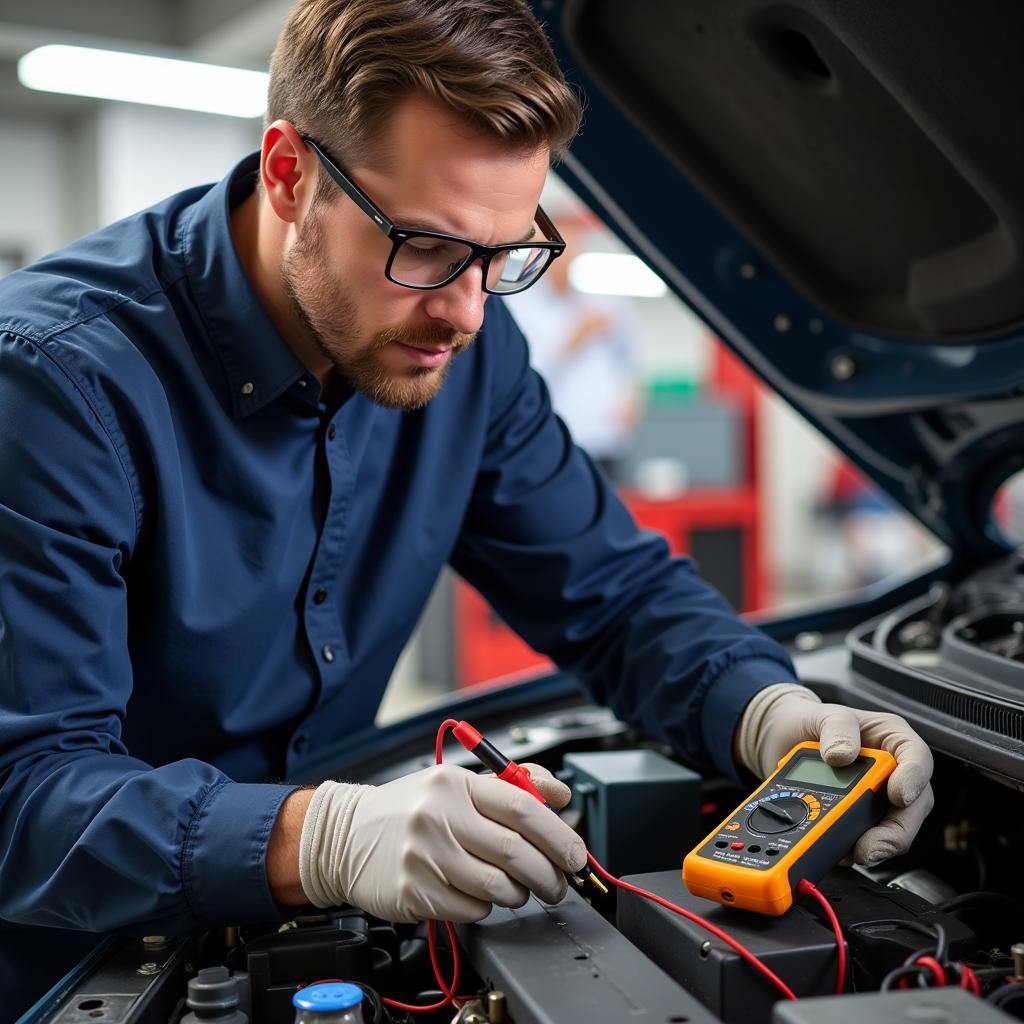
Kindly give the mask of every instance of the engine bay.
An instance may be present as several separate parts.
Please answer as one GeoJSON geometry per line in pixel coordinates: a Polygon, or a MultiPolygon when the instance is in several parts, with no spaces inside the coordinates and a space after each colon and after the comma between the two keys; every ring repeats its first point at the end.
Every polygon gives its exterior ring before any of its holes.
{"type": "MultiPolygon", "coordinates": [[[[297,916],[282,925],[221,928],[188,937],[111,937],[28,1019],[66,1024],[178,1024],[189,1012],[187,982],[201,970],[219,966],[236,979],[239,1011],[255,1024],[285,1024],[295,1019],[291,999],[298,987],[329,978],[357,983],[364,989],[363,1018],[368,1023],[459,1020],[468,1024],[642,1021],[746,1024],[885,1016],[891,1007],[932,1006],[930,1019],[966,1020],[963,1013],[1024,1016],[1024,886],[1019,865],[1024,851],[1024,704],[1024,564],[1015,555],[956,586],[937,583],[926,593],[844,634],[793,636],[792,650],[802,679],[825,700],[895,711],[905,716],[934,749],[936,806],[907,854],[873,868],[837,865],[818,882],[840,921],[849,957],[843,996],[836,997],[837,941],[822,908],[805,894],[782,918],[765,917],[694,897],[682,886],[682,856],[747,795],[725,778],[703,778],[572,688],[505,708],[474,708],[474,722],[517,761],[543,764],[571,786],[574,800],[563,813],[608,871],[701,915],[746,946],[791,986],[799,1002],[786,1002],[734,949],[693,922],[629,892],[573,891],[558,906],[532,901],[517,910],[495,909],[483,923],[457,927],[463,1005],[415,1015],[383,1005],[382,996],[421,1005],[440,1000],[424,925],[391,925],[351,908],[297,916]],[[981,998],[964,990],[960,964],[976,975],[981,998]],[[922,955],[948,968],[942,975],[914,966],[922,955]],[[882,1001],[869,1009],[852,992],[882,1001]]],[[[432,763],[426,720],[336,766],[343,776],[377,784],[432,763]]],[[[445,760],[475,768],[472,758],[453,744],[445,760]]],[[[439,928],[442,971],[452,970],[448,939],[439,928]]]]}

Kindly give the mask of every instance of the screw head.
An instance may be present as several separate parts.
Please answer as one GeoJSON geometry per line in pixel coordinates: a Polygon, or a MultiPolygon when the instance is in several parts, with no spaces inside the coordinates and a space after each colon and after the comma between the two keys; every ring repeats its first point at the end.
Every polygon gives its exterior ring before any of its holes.
{"type": "Polygon", "coordinates": [[[815,631],[808,631],[798,634],[795,640],[795,645],[797,649],[803,652],[807,652],[817,650],[822,644],[823,640],[822,633],[815,631]]]}

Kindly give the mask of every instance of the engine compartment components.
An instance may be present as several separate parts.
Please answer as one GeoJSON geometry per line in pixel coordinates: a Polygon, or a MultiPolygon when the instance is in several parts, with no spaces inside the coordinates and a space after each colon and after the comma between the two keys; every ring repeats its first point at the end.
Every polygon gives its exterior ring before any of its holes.
{"type": "MultiPolygon", "coordinates": [[[[619,895],[617,923],[623,934],[727,1024],[767,1024],[778,998],[777,991],[753,971],[732,948],[691,922],[627,892],[619,895]]],[[[841,920],[852,967],[850,988],[866,988],[928,943],[912,928],[918,924],[945,924],[952,957],[968,956],[978,945],[974,934],[962,922],[941,914],[919,897],[885,887],[850,868],[837,868],[819,884],[841,920]],[[861,930],[865,922],[887,922],[883,931],[861,930]]],[[[714,905],[686,891],[677,871],[666,871],[630,877],[626,879],[700,914],[746,946],[804,998],[831,993],[835,974],[836,947],[832,929],[816,903],[802,896],[787,914],[774,918],[714,905]]]]}

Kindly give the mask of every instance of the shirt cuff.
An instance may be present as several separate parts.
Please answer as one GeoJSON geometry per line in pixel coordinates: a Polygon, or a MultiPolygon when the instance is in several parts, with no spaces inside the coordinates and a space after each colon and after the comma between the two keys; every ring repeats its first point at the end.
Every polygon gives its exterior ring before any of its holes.
{"type": "Polygon", "coordinates": [[[211,789],[194,814],[186,832],[182,860],[183,889],[191,911],[201,922],[212,924],[239,924],[282,920],[286,916],[272,897],[266,875],[266,856],[270,835],[284,799],[300,787],[228,782],[211,789]]]}
{"type": "Polygon", "coordinates": [[[783,663],[767,658],[752,658],[739,662],[724,672],[709,689],[701,710],[701,726],[706,748],[713,764],[720,773],[738,783],[743,781],[740,768],[733,759],[733,737],[743,711],[753,696],[765,687],[784,682],[798,682],[783,663]]]}

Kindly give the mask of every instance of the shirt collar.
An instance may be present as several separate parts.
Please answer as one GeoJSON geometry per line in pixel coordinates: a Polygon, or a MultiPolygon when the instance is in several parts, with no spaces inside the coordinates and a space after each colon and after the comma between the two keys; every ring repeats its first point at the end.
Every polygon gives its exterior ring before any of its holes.
{"type": "Polygon", "coordinates": [[[223,365],[227,377],[231,411],[238,420],[259,410],[301,379],[315,382],[277,331],[253,289],[242,266],[230,228],[230,210],[252,192],[259,165],[259,152],[243,158],[224,179],[212,187],[191,207],[191,215],[183,226],[183,247],[185,267],[195,299],[211,341],[223,365]]]}

